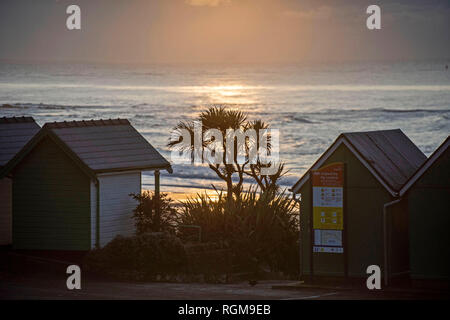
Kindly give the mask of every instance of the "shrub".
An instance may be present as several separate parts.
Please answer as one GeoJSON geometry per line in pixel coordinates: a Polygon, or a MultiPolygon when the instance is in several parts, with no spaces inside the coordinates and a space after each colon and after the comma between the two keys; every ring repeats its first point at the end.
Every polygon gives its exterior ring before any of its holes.
{"type": "MultiPolygon", "coordinates": [[[[197,194],[197,198],[190,198],[182,203],[182,207],[180,209],[180,224],[198,226],[201,228],[202,240],[204,242],[213,242],[228,239],[227,225],[228,226],[227,212],[225,208],[227,204],[226,198],[222,192],[218,192],[218,200],[213,200],[206,194],[197,194]]],[[[178,232],[182,239],[187,239],[191,238],[191,232],[190,232],[184,228],[179,228],[178,232]]]]}
{"type": "Polygon", "coordinates": [[[206,243],[190,243],[185,245],[185,248],[187,256],[189,269],[189,273],[194,274],[212,275],[227,274],[231,273],[232,269],[232,253],[226,243],[210,242],[206,243]]]}
{"type": "Polygon", "coordinates": [[[133,217],[135,221],[136,231],[137,234],[141,234],[151,232],[174,232],[177,221],[177,211],[173,206],[173,202],[171,198],[169,198],[167,194],[163,193],[160,194],[159,205],[159,210],[156,210],[157,206],[156,198],[153,192],[145,191],[140,194],[130,194],[138,203],[137,207],[133,210],[133,217]]]}
{"type": "Polygon", "coordinates": [[[281,271],[287,274],[294,274],[298,273],[299,249],[298,243],[299,229],[298,212],[294,201],[283,192],[279,193],[269,191],[258,194],[254,188],[250,188],[247,192],[243,192],[240,196],[228,201],[219,193],[218,200],[214,200],[205,195],[200,195],[196,198],[192,198],[184,203],[180,217],[183,224],[196,225],[202,227],[202,236],[204,241],[224,241],[228,242],[233,253],[234,263],[242,271],[257,272],[262,268],[272,271],[281,271]]]}
{"type": "Polygon", "coordinates": [[[147,233],[129,237],[117,236],[103,248],[94,250],[89,253],[86,258],[85,263],[90,270],[124,279],[141,280],[150,280],[154,279],[156,275],[174,274],[186,271],[187,258],[183,245],[178,238],[170,234],[169,233],[147,233]]]}

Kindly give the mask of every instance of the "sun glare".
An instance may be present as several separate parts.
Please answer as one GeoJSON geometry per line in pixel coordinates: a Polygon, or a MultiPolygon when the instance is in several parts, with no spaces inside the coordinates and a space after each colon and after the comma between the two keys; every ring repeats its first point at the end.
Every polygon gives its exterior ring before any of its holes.
{"type": "Polygon", "coordinates": [[[253,104],[257,102],[253,97],[254,87],[241,84],[223,84],[225,85],[207,86],[200,86],[195,88],[196,93],[207,98],[209,103],[226,104],[253,104]]]}

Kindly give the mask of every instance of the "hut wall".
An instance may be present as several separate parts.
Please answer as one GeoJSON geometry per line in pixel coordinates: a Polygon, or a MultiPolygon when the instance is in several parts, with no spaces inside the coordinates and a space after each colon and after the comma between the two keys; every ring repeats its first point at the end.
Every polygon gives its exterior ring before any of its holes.
{"type": "Polygon", "coordinates": [[[91,217],[90,215],[91,228],[90,233],[91,231],[91,249],[94,249],[96,246],[97,221],[97,189],[96,185],[93,180],[90,183],[90,207],[91,217]]]}
{"type": "Polygon", "coordinates": [[[135,230],[134,221],[132,218],[133,212],[137,205],[136,201],[129,196],[130,193],[141,193],[141,172],[127,172],[129,173],[108,174],[98,177],[100,186],[100,246],[104,246],[116,236],[121,235],[126,236],[134,234],[135,230]]]}
{"type": "MultiPolygon", "coordinates": [[[[355,277],[366,276],[366,269],[368,265],[376,264],[383,268],[383,204],[392,200],[391,196],[368,170],[348,149],[345,145],[340,145],[323,165],[335,162],[342,162],[346,164],[345,174],[346,184],[346,204],[345,213],[347,221],[346,229],[347,237],[348,275],[355,277]]],[[[311,249],[310,220],[312,209],[311,186],[310,179],[300,188],[301,198],[301,262],[302,272],[305,276],[310,274],[311,249]]],[[[329,253],[314,253],[314,275],[344,276],[344,262],[345,254],[329,253]]]]}
{"type": "Polygon", "coordinates": [[[90,246],[90,208],[89,179],[59,147],[49,138],[45,138],[29,153],[13,171],[13,249],[67,250],[88,250],[90,246]]]}
{"type": "Polygon", "coordinates": [[[7,245],[11,244],[12,240],[12,180],[8,178],[4,178],[0,180],[0,245],[7,245]]]}
{"type": "Polygon", "coordinates": [[[390,278],[405,278],[409,272],[409,225],[408,204],[407,199],[402,199],[401,201],[387,208],[387,217],[388,221],[387,225],[388,241],[388,252],[389,272],[390,278]]]}
{"type": "Polygon", "coordinates": [[[441,279],[450,280],[450,209],[450,152],[448,148],[443,155],[426,171],[412,187],[408,193],[409,218],[410,234],[410,257],[411,279],[441,279]]]}

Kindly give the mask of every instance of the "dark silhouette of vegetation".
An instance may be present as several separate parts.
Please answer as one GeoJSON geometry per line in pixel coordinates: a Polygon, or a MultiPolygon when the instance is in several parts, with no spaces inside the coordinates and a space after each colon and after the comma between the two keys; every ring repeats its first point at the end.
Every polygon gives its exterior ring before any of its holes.
{"type": "Polygon", "coordinates": [[[164,275],[185,272],[187,267],[187,259],[183,244],[178,238],[171,234],[159,232],[161,233],[146,233],[129,237],[118,236],[108,243],[105,247],[91,251],[85,259],[85,265],[92,271],[122,279],[141,280],[155,280],[157,275],[164,275]]]}
{"type": "Polygon", "coordinates": [[[140,194],[130,194],[138,203],[137,207],[133,210],[133,217],[135,221],[136,229],[136,234],[142,234],[150,232],[169,232],[174,233],[178,221],[177,212],[174,206],[172,199],[169,198],[167,194],[163,193],[160,194],[159,204],[160,209],[156,211],[157,200],[154,193],[149,191],[144,191],[140,194]]]}
{"type": "MultiPolygon", "coordinates": [[[[248,159],[249,144],[256,143],[259,149],[259,133],[270,126],[260,120],[247,121],[247,115],[239,111],[229,110],[219,106],[210,108],[199,115],[197,120],[201,121],[203,134],[209,129],[218,129],[224,138],[228,129],[255,129],[257,136],[256,141],[245,140],[246,160],[241,164],[237,163],[238,150],[234,139],[234,164],[226,164],[225,158],[227,145],[225,139],[221,144],[224,159],[221,164],[210,163],[209,166],[226,185],[226,190],[216,190],[219,199],[212,199],[205,193],[189,199],[176,208],[172,200],[162,193],[159,202],[161,210],[155,210],[157,202],[153,193],[145,191],[141,194],[130,195],[139,202],[133,214],[137,229],[137,236],[130,238],[119,238],[106,246],[101,256],[125,268],[125,257],[129,258],[135,270],[143,270],[143,264],[158,261],[158,265],[165,265],[170,262],[161,251],[166,249],[152,236],[147,236],[149,232],[165,231],[182,239],[192,239],[193,227],[201,234],[194,243],[188,240],[183,244],[189,246],[196,245],[190,249],[193,256],[198,255],[194,260],[190,258],[190,271],[203,269],[191,261],[201,261],[207,270],[220,270],[213,265],[221,262],[217,255],[224,254],[224,261],[229,261],[227,257],[231,257],[231,263],[240,272],[249,272],[254,275],[251,280],[257,279],[260,272],[281,272],[291,275],[296,275],[298,271],[299,253],[299,215],[295,201],[278,188],[278,180],[285,172],[283,163],[278,164],[276,174],[268,176],[260,173],[264,166],[261,162],[251,163],[248,159]],[[193,248],[205,246],[209,248],[211,244],[220,244],[218,251],[197,253],[193,248]],[[244,175],[253,179],[255,184],[247,190],[243,189],[244,175]],[[156,256],[151,256],[146,250],[150,247],[157,251],[156,256]],[[112,257],[114,250],[118,251],[119,257],[112,257]]],[[[194,157],[194,122],[181,122],[176,126],[178,130],[186,129],[191,136],[191,144],[183,144],[181,134],[179,140],[169,142],[169,148],[187,149],[194,157]]],[[[175,247],[169,247],[169,256],[177,252],[184,255],[178,247],[178,240],[170,239],[175,247]]],[[[207,148],[216,141],[206,137],[201,148],[207,148]]],[[[177,270],[180,261],[175,258],[173,267],[177,270]]],[[[267,148],[271,148],[271,139],[269,135],[267,148]]],[[[153,274],[156,270],[148,271],[153,274]]]]}
{"type": "MultiPolygon", "coordinates": [[[[238,197],[241,193],[244,180],[244,176],[252,177],[261,191],[272,190],[277,190],[277,180],[285,173],[284,164],[273,164],[278,166],[275,174],[268,176],[261,174],[261,168],[270,166],[271,164],[264,164],[259,160],[255,163],[250,163],[249,152],[252,144],[256,144],[256,150],[259,150],[259,145],[261,130],[269,129],[269,125],[260,120],[248,121],[246,114],[240,111],[228,109],[221,106],[214,106],[200,113],[196,120],[201,122],[202,126],[202,137],[208,129],[215,129],[221,132],[223,139],[220,148],[223,152],[223,160],[221,164],[209,163],[209,168],[215,172],[219,178],[225,182],[228,198],[231,199],[233,194],[238,197]],[[236,138],[234,144],[233,164],[227,164],[226,157],[227,152],[226,135],[227,129],[240,129],[245,132],[247,130],[252,129],[256,131],[256,142],[246,138],[245,154],[246,158],[245,163],[239,164],[237,160],[238,154],[236,138]],[[234,177],[238,181],[233,183],[234,177]]],[[[179,139],[170,141],[167,147],[181,151],[190,151],[192,160],[194,157],[194,121],[182,121],[174,128],[179,134],[179,139]],[[186,130],[190,133],[191,141],[189,145],[183,144],[181,130],[186,130]]],[[[203,143],[202,148],[209,148],[216,149],[219,142],[212,139],[203,139],[203,143]]],[[[270,133],[266,135],[267,139],[267,149],[271,151],[271,137],[270,133]]]]}
{"type": "Polygon", "coordinates": [[[182,223],[201,226],[204,242],[226,241],[233,252],[235,264],[239,265],[240,269],[257,273],[260,270],[281,271],[287,274],[296,274],[298,270],[299,249],[298,245],[299,229],[298,211],[294,201],[283,192],[275,193],[268,190],[260,194],[254,187],[231,201],[227,201],[223,194],[219,191],[218,200],[213,200],[207,195],[199,195],[186,201],[181,209],[180,218],[182,223]]]}

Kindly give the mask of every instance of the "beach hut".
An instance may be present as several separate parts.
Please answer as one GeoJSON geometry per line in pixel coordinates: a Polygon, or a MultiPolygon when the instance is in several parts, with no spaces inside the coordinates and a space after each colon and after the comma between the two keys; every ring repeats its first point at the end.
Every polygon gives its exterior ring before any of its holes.
{"type": "Polygon", "coordinates": [[[389,266],[391,274],[405,272],[408,268],[408,225],[406,212],[395,207],[399,212],[394,214],[392,207],[396,202],[401,188],[427,158],[402,131],[398,129],[378,131],[342,133],[290,190],[300,202],[301,244],[301,272],[303,276],[354,277],[367,277],[366,268],[371,265],[378,265],[383,271],[388,270],[384,266],[389,266]]]}
{"type": "Polygon", "coordinates": [[[0,176],[10,175],[13,180],[13,249],[66,250],[87,250],[105,245],[117,235],[130,235],[134,233],[134,223],[132,219],[132,211],[136,206],[136,202],[128,194],[141,192],[141,171],[153,170],[155,174],[155,192],[159,195],[159,178],[160,170],[172,171],[169,162],[125,119],[45,123],[42,128],[3,169],[0,176]]]}
{"type": "Polygon", "coordinates": [[[402,188],[399,196],[406,200],[409,218],[410,276],[417,285],[426,284],[437,281],[449,283],[450,279],[450,251],[448,247],[450,243],[450,137],[448,137],[411,177],[402,188]]]}
{"type": "MultiPolygon", "coordinates": [[[[0,120],[0,170],[5,166],[7,162],[11,160],[32,137],[39,131],[40,127],[34,120],[32,117],[2,117],[0,120]]],[[[7,176],[0,179],[0,245],[10,245],[12,241],[12,180],[7,176]]]]}

